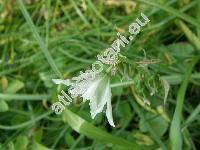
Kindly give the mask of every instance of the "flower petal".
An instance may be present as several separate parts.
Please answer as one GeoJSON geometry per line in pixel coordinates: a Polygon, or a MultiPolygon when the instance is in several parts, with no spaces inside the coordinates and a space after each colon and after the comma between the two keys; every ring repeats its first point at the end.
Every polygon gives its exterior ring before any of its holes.
{"type": "Polygon", "coordinates": [[[107,88],[109,89],[106,90],[107,94],[107,103],[106,116],[110,125],[114,127],[115,127],[113,120],[112,112],[111,99],[111,91],[110,84],[108,81],[108,85],[107,88]]]}
{"type": "Polygon", "coordinates": [[[92,117],[94,117],[99,113],[103,111],[103,109],[107,102],[108,98],[110,98],[109,95],[110,94],[109,91],[109,78],[106,74],[106,76],[102,77],[100,82],[97,87],[95,91],[95,99],[94,99],[90,101],[90,105],[92,109],[91,110],[92,117]]]}

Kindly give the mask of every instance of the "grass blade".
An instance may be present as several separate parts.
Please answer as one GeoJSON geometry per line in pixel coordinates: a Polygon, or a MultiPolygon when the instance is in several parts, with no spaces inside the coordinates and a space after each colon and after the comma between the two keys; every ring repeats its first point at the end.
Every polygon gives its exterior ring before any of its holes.
{"type": "Polygon", "coordinates": [[[73,0],[70,0],[70,4],[71,2],[73,6],[79,16],[87,26],[91,27],[90,23],[89,22],[83,14],[76,4],[77,3],[73,0]]]}
{"type": "Polygon", "coordinates": [[[189,126],[191,122],[195,120],[197,117],[198,119],[198,116],[200,112],[200,103],[194,110],[189,117],[188,117],[183,126],[182,131],[189,126]]]}
{"type": "Polygon", "coordinates": [[[195,59],[189,66],[186,73],[183,78],[183,81],[179,89],[176,102],[176,106],[175,111],[171,125],[170,130],[169,136],[170,136],[170,145],[172,150],[181,150],[182,148],[182,143],[181,126],[182,111],[184,100],[184,98],[187,87],[190,77],[191,74],[194,67],[197,62],[197,59],[195,59]]]}
{"type": "Polygon", "coordinates": [[[6,94],[0,93],[0,99],[9,100],[30,100],[28,101],[32,100],[34,101],[37,100],[48,99],[52,96],[48,95],[37,95],[23,94],[6,94]]]}
{"type": "Polygon", "coordinates": [[[192,32],[187,26],[185,23],[179,20],[175,23],[181,28],[181,29],[185,34],[189,41],[195,46],[197,51],[200,52],[200,39],[193,33],[192,32]]]}
{"type": "Polygon", "coordinates": [[[152,6],[157,7],[167,12],[171,13],[185,21],[195,26],[199,29],[200,29],[200,25],[197,21],[197,20],[192,17],[181,12],[169,6],[166,6],[152,1],[140,0],[136,0],[136,1],[144,3],[152,6]]]}
{"type": "Polygon", "coordinates": [[[62,77],[62,75],[60,71],[58,69],[53,59],[45,45],[36,28],[26,8],[21,0],[17,0],[17,3],[29,26],[37,42],[44,54],[49,64],[58,77],[62,77]]]}
{"type": "Polygon", "coordinates": [[[40,120],[50,115],[52,112],[48,112],[46,113],[45,113],[39,116],[34,118],[34,119],[31,120],[18,125],[8,126],[4,125],[0,125],[0,129],[9,130],[15,130],[21,128],[23,128],[27,126],[31,127],[29,126],[40,120]]]}

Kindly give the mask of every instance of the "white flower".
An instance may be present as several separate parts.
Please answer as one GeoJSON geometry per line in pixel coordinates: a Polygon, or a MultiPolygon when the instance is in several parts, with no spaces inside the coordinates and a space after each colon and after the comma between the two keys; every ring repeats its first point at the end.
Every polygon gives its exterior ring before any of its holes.
{"type": "Polygon", "coordinates": [[[91,101],[89,103],[91,111],[90,112],[93,119],[98,113],[102,112],[105,105],[106,105],[106,116],[110,125],[114,127],[115,127],[113,120],[112,112],[111,99],[111,92],[110,83],[110,79],[108,75],[102,75],[104,76],[99,76],[95,78],[92,82],[90,82],[85,90],[85,91],[81,96],[85,102],[87,100],[91,101]]]}
{"type": "Polygon", "coordinates": [[[78,96],[82,97],[84,102],[88,100],[89,100],[90,110],[91,108],[90,112],[93,119],[94,119],[97,114],[103,111],[104,106],[106,105],[106,116],[110,125],[114,127],[115,127],[113,120],[112,111],[111,100],[111,96],[110,77],[107,75],[98,75],[92,80],[81,80],[80,82],[72,83],[69,81],[68,81],[57,79],[52,80],[57,84],[64,84],[70,87],[68,91],[71,95],[72,97],[76,97],[78,96]]]}

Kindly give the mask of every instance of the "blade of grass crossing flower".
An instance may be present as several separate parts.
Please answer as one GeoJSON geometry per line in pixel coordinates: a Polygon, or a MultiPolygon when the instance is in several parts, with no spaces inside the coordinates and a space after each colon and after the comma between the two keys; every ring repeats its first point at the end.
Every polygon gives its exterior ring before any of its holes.
{"type": "Polygon", "coordinates": [[[170,145],[172,150],[181,150],[182,148],[182,143],[181,126],[182,111],[184,100],[184,98],[187,87],[190,77],[191,74],[194,67],[198,60],[199,59],[196,59],[192,61],[192,62],[189,66],[186,73],[185,74],[183,78],[183,81],[179,89],[176,101],[176,106],[175,111],[173,117],[172,123],[171,124],[169,136],[170,136],[170,145]]]}
{"type": "Polygon", "coordinates": [[[74,113],[67,109],[66,109],[64,113],[63,114],[63,118],[64,122],[66,122],[76,131],[81,134],[89,137],[93,139],[99,140],[108,143],[113,143],[111,144],[122,146],[123,148],[127,148],[127,149],[135,147],[134,148],[135,150],[139,150],[140,149],[139,145],[132,141],[133,142],[130,142],[124,139],[117,137],[114,136],[106,132],[86,121],[85,120],[74,113]]]}
{"type": "Polygon", "coordinates": [[[44,54],[49,64],[53,70],[56,74],[57,76],[62,77],[62,75],[60,71],[58,69],[54,61],[45,45],[36,28],[27,10],[22,1],[23,0],[17,0],[17,3],[29,26],[31,30],[32,31],[35,38],[37,42],[44,54]]]}

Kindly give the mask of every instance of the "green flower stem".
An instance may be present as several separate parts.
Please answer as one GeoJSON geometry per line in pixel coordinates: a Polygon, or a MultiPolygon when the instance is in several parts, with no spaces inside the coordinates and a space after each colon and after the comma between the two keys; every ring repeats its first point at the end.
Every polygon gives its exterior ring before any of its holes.
{"type": "Polygon", "coordinates": [[[154,114],[157,114],[158,116],[158,114],[162,116],[167,122],[170,122],[170,120],[166,113],[164,111],[160,111],[160,109],[156,110],[152,108],[146,104],[144,102],[136,93],[133,86],[130,86],[131,90],[132,93],[135,99],[139,105],[148,111],[154,114]]]}
{"type": "Polygon", "coordinates": [[[163,150],[167,150],[166,146],[165,145],[162,140],[161,140],[157,134],[157,133],[151,126],[147,120],[144,114],[140,109],[138,105],[138,103],[135,103],[137,102],[130,100],[132,99],[129,99],[132,106],[135,111],[141,119],[145,124],[146,128],[147,126],[148,131],[152,137],[157,143],[160,147],[162,147],[163,150]]]}
{"type": "Polygon", "coordinates": [[[134,84],[134,81],[131,80],[129,81],[118,83],[111,84],[111,88],[120,87],[126,86],[130,86],[130,85],[134,84]]]}
{"type": "MultiPolygon", "coordinates": [[[[166,80],[167,80],[168,83],[174,85],[180,84],[182,81],[182,77],[183,75],[178,74],[176,75],[164,76],[160,77],[166,80]]],[[[132,80],[128,81],[116,83],[111,84],[111,88],[122,87],[126,87],[134,84],[134,82],[135,81],[132,80]]],[[[190,80],[195,80],[200,79],[200,73],[195,73],[191,74],[190,80]]]]}

